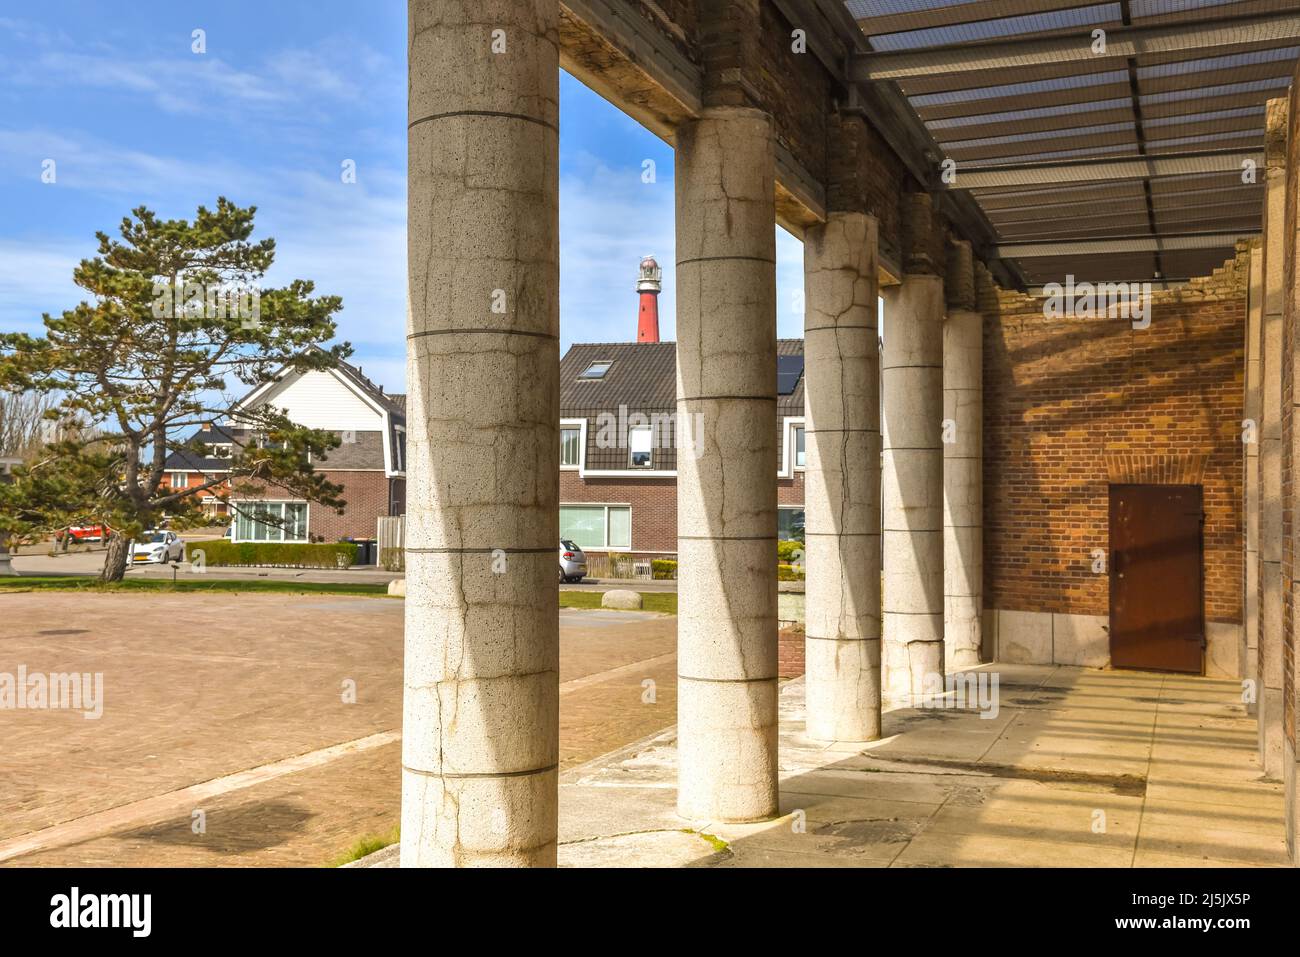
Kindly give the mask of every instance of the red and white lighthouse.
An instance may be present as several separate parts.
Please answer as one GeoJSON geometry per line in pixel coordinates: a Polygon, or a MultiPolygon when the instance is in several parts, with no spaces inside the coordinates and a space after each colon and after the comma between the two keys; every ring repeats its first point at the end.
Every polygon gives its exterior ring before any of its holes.
{"type": "Polygon", "coordinates": [[[639,296],[639,306],[637,336],[637,343],[659,343],[659,326],[657,300],[661,287],[662,270],[653,257],[647,256],[640,261],[637,289],[639,296]]]}

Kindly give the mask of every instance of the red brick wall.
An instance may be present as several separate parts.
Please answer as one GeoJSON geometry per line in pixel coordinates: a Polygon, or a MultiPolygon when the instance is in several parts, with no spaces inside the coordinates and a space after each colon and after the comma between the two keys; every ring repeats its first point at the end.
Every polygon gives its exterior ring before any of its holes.
{"type": "Polygon", "coordinates": [[[1294,422],[1295,390],[1296,323],[1300,309],[1300,288],[1297,284],[1297,257],[1300,253],[1297,243],[1297,231],[1300,227],[1300,81],[1299,66],[1290,90],[1288,109],[1284,236],[1283,243],[1284,270],[1283,291],[1282,396],[1282,467],[1283,541],[1282,564],[1283,618],[1283,666],[1284,734],[1294,750],[1296,745],[1296,647],[1294,593],[1295,533],[1295,426],[1294,422]]]}
{"type": "MultiPolygon", "coordinates": [[[[588,503],[629,504],[632,510],[632,548],[626,553],[637,555],[645,553],[677,553],[676,479],[672,477],[660,478],[581,478],[575,470],[561,470],[560,475],[560,500],[562,504],[588,503]]],[[[794,478],[777,480],[779,505],[803,505],[803,473],[798,471],[794,478]]]]}
{"type": "Polygon", "coordinates": [[[378,517],[389,515],[389,478],[381,471],[320,471],[327,480],[343,487],[341,496],[346,502],[345,513],[341,516],[329,507],[313,502],[309,507],[309,534],[331,543],[343,537],[362,539],[376,538],[378,517]]]}
{"type": "Polygon", "coordinates": [[[805,633],[803,627],[796,626],[780,629],[778,641],[778,676],[783,679],[799,677],[805,673],[805,633]]]}
{"type": "Polygon", "coordinates": [[[1156,481],[1140,473],[1145,468],[1166,474],[1165,481],[1203,483],[1205,512],[1205,608],[1207,621],[1241,622],[1242,530],[1241,504],[1245,297],[1237,266],[1227,271],[1233,298],[1217,299],[1213,288],[1200,293],[1210,301],[1168,301],[1179,297],[1157,293],[1148,330],[1134,330],[1127,319],[1046,321],[1037,300],[1004,298],[1003,314],[986,316],[984,344],[984,480],[985,604],[987,608],[1108,615],[1108,576],[1092,573],[1092,549],[1108,549],[1108,506],[1110,481],[1156,481]]]}

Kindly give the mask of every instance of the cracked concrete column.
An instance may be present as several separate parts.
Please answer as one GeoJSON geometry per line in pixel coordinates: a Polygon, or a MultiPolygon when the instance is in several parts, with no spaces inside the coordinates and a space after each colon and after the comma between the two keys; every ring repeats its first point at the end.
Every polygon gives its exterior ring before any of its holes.
{"type": "Polygon", "coordinates": [[[944,578],[944,643],[945,667],[950,671],[980,664],[982,645],[982,482],[982,315],[975,311],[974,271],[970,243],[957,241],[951,254],[947,293],[949,309],[943,328],[943,388],[944,578]]]}
{"type": "Polygon", "coordinates": [[[805,508],[807,589],[806,662],[806,734],[813,739],[831,741],[869,741],[879,739],[881,706],[879,365],[877,319],[877,220],[860,212],[832,212],[825,223],[809,228],[804,236],[806,449],[805,508]]]}
{"type": "Polygon", "coordinates": [[[679,557],[678,686],[679,814],[686,818],[731,821],[758,820],[777,814],[777,616],[776,549],[777,513],[774,147],[772,122],[767,113],[744,107],[712,107],[677,129],[676,159],[677,407],[700,451],[684,446],[678,456],[678,553],[679,557]]]}
{"type": "Polygon", "coordinates": [[[558,595],[554,579],[558,532],[558,3],[550,0],[521,4],[483,0],[410,0],[409,8],[408,387],[408,467],[401,855],[401,866],[554,866],[556,859],[558,734],[558,595]]]}
{"type": "Polygon", "coordinates": [[[882,376],[883,473],[882,477],[884,693],[886,704],[909,704],[926,691],[926,675],[944,675],[944,639],[943,450],[942,446],[944,285],[941,276],[908,273],[901,284],[885,289],[882,376]]]}
{"type": "Polygon", "coordinates": [[[1283,772],[1284,697],[1283,686],[1282,469],[1282,394],[1284,266],[1286,99],[1274,99],[1267,104],[1264,230],[1264,299],[1262,321],[1261,418],[1259,460],[1261,489],[1259,550],[1260,608],[1258,720],[1261,767],[1267,777],[1281,780],[1283,772]]]}

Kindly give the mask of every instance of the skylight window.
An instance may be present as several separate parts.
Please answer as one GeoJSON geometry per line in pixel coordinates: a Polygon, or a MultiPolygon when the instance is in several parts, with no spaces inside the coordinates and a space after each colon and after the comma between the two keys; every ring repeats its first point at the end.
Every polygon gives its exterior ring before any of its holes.
{"type": "Polygon", "coordinates": [[[586,379],[599,380],[603,378],[612,365],[612,361],[597,361],[590,364],[579,376],[580,379],[586,379]]]}

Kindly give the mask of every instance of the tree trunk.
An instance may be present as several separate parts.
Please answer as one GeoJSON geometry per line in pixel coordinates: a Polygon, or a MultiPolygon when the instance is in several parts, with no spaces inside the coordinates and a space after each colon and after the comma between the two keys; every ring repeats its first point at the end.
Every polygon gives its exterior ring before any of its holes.
{"type": "Polygon", "coordinates": [[[106,555],[104,565],[99,577],[100,582],[117,582],[123,579],[127,564],[128,552],[128,542],[120,533],[111,533],[107,541],[106,555]]]}

